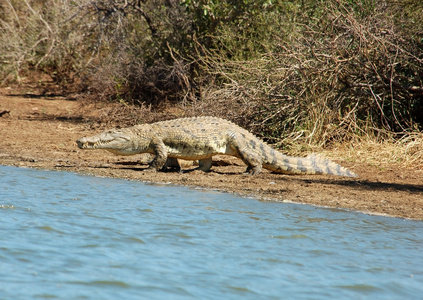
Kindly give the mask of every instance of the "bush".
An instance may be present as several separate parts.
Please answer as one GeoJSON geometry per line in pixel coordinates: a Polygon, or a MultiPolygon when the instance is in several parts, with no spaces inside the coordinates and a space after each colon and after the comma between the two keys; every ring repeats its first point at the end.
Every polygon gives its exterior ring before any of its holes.
{"type": "Polygon", "coordinates": [[[76,15],[79,10],[77,6],[64,5],[62,1],[54,1],[6,0],[1,4],[0,27],[0,72],[3,84],[10,82],[21,82],[21,76],[25,76],[30,70],[47,73],[57,82],[63,85],[73,82],[76,76],[76,72],[84,69],[89,59],[87,55],[85,43],[86,37],[75,28],[78,19],[76,15]]]}
{"type": "Polygon", "coordinates": [[[383,136],[421,129],[423,125],[423,4],[417,0],[393,1],[360,0],[284,1],[159,0],[151,1],[127,0],[76,0],[68,2],[57,0],[7,0],[1,4],[0,25],[0,72],[4,83],[17,80],[30,69],[46,73],[64,87],[77,86],[85,96],[100,101],[118,101],[124,103],[160,106],[164,103],[182,104],[188,114],[209,114],[229,118],[253,131],[270,142],[287,144],[293,140],[323,145],[335,141],[344,141],[358,135],[383,136]]]}
{"type": "MultiPolygon", "coordinates": [[[[215,81],[209,86],[203,102],[222,106],[221,113],[225,113],[225,106],[234,109],[233,118],[271,142],[289,142],[284,137],[290,136],[290,140],[302,139],[307,142],[324,144],[334,140],[341,141],[359,135],[386,136],[391,132],[405,132],[411,129],[421,129],[423,120],[421,112],[423,108],[422,27],[415,29],[414,35],[404,35],[412,28],[399,26],[405,21],[392,13],[395,7],[381,5],[376,2],[365,5],[348,5],[333,0],[320,7],[301,7],[294,19],[305,21],[289,27],[295,31],[291,34],[277,29],[286,28],[283,24],[291,21],[294,17],[287,20],[280,19],[277,25],[268,26],[269,30],[263,40],[254,41],[266,45],[267,51],[243,59],[240,55],[227,55],[243,48],[237,45],[225,52],[221,50],[221,44],[242,43],[237,33],[224,27],[214,40],[218,43],[209,51],[201,48],[201,66],[215,81]],[[223,37],[232,42],[221,43],[223,37]]],[[[419,14],[421,24],[423,14],[419,14]]]]}

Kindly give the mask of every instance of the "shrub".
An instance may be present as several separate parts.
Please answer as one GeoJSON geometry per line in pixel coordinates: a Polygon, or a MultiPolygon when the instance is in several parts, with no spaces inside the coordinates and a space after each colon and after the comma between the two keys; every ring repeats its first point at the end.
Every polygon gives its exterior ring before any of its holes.
{"type": "Polygon", "coordinates": [[[5,83],[19,78],[31,69],[48,74],[63,87],[78,86],[85,96],[100,101],[110,101],[159,107],[164,103],[182,104],[188,114],[210,114],[229,118],[250,129],[272,143],[286,144],[295,141],[323,144],[350,139],[357,135],[382,136],[422,129],[423,123],[423,3],[417,0],[394,1],[362,0],[358,1],[340,0],[285,1],[161,0],[148,1],[130,0],[76,0],[72,1],[48,0],[6,0],[1,3],[0,24],[0,73],[5,83]]]}
{"type": "MultiPolygon", "coordinates": [[[[214,78],[213,84],[209,85],[204,101],[212,106],[230,107],[235,110],[232,117],[271,142],[289,142],[284,137],[290,136],[289,140],[301,139],[307,142],[324,144],[331,141],[349,139],[357,134],[377,136],[389,132],[404,132],[411,129],[421,128],[423,121],[421,113],[423,106],[422,31],[417,35],[404,35],[404,28],[399,27],[397,16],[391,14],[394,8],[373,2],[362,5],[349,5],[336,1],[327,1],[320,7],[303,7],[295,19],[305,21],[290,27],[296,32],[290,33],[271,29],[284,27],[282,18],[277,25],[269,26],[270,30],[262,43],[272,44],[266,47],[267,51],[243,60],[241,56],[227,54],[243,48],[237,45],[225,52],[220,49],[222,36],[233,43],[239,39],[239,35],[223,27],[215,39],[217,46],[208,51],[202,47],[201,65],[206,73],[214,78]]],[[[222,115],[227,110],[221,109],[222,115]]]]}

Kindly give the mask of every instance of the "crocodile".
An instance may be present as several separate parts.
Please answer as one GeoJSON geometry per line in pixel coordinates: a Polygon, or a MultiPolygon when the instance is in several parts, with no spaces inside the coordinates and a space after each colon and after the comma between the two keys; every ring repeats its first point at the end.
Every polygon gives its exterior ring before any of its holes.
{"type": "Polygon", "coordinates": [[[134,155],[144,153],[154,154],[154,158],[149,165],[148,170],[164,170],[169,167],[178,167],[177,159],[192,160],[198,160],[200,165],[197,169],[207,172],[212,167],[212,155],[226,155],[238,157],[247,165],[246,173],[253,175],[261,173],[262,167],[276,173],[293,174],[325,174],[352,177],[358,176],[351,171],[327,159],[314,154],[304,157],[287,156],[273,148],[248,131],[227,120],[214,117],[193,117],[176,119],[148,124],[141,124],[130,127],[107,130],[95,136],[79,138],[76,142],[80,149],[102,149],[107,150],[117,155],[134,155]]]}

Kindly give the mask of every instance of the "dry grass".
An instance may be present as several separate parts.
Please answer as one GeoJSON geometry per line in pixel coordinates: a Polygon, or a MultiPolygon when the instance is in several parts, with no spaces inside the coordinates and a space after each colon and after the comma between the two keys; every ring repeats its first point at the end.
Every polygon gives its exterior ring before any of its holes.
{"type": "Polygon", "coordinates": [[[177,1],[89,0],[62,1],[58,0],[5,0],[0,6],[5,11],[0,16],[0,75],[6,82],[19,79],[29,69],[47,73],[65,89],[78,83],[84,97],[98,102],[119,103],[101,117],[102,123],[111,124],[117,120],[123,125],[194,115],[212,115],[227,118],[255,133],[268,142],[286,150],[302,152],[325,147],[330,148],[343,142],[352,143],[358,139],[383,140],[408,145],[408,149],[415,149],[411,132],[421,130],[423,117],[423,58],[422,54],[423,6],[417,1],[345,1],[341,0],[276,2],[262,7],[261,2],[247,1],[245,6],[217,5],[213,8],[199,2],[186,1],[184,6],[177,1]],[[213,27],[199,32],[207,24],[213,27]]]}
{"type": "MultiPolygon", "coordinates": [[[[199,65],[208,78],[201,91],[201,101],[195,103],[195,108],[200,114],[207,113],[228,118],[256,133],[267,141],[289,149],[299,143],[308,147],[319,146],[329,147],[333,144],[353,140],[357,137],[371,136],[377,140],[392,138],[393,132],[407,135],[419,126],[423,95],[423,82],[420,76],[423,59],[415,54],[418,49],[412,40],[407,40],[395,26],[393,17],[388,15],[383,5],[361,14],[337,1],[328,1],[328,6],[322,9],[321,20],[299,27],[300,32],[288,40],[276,34],[272,38],[274,49],[247,60],[237,60],[217,50],[210,50],[198,43],[197,48],[199,65]]],[[[222,32],[229,37],[231,32],[222,32]]]]}
{"type": "Polygon", "coordinates": [[[412,133],[398,140],[388,140],[378,141],[368,138],[362,138],[353,142],[347,143],[342,143],[334,144],[331,148],[323,149],[314,148],[315,151],[321,153],[326,156],[336,160],[376,166],[380,168],[385,168],[389,166],[393,167],[414,169],[419,170],[423,170],[423,133],[412,133]]]}
{"type": "Polygon", "coordinates": [[[94,100],[90,97],[80,99],[80,114],[82,111],[85,121],[91,123],[91,128],[97,128],[104,129],[114,127],[127,127],[139,124],[150,123],[172,119],[192,116],[181,107],[176,106],[170,103],[164,104],[158,107],[150,105],[129,104],[123,101],[118,103],[114,102],[102,102],[94,100]]]}

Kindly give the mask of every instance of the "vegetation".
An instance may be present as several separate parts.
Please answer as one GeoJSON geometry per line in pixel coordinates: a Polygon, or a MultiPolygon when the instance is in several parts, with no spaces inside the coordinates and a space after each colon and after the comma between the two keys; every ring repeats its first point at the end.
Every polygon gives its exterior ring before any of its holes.
{"type": "Polygon", "coordinates": [[[338,141],[346,141],[364,136],[375,138],[403,138],[406,133],[422,131],[423,125],[423,2],[419,0],[308,0],[275,1],[269,0],[156,0],[152,1],[132,0],[6,0],[0,3],[0,72],[3,84],[18,83],[30,71],[43,72],[50,76],[65,89],[78,89],[82,96],[101,101],[116,101],[130,105],[149,106],[159,109],[169,104],[183,108],[185,115],[209,114],[228,118],[258,134],[269,142],[287,146],[295,141],[304,144],[325,145],[338,141]]]}

